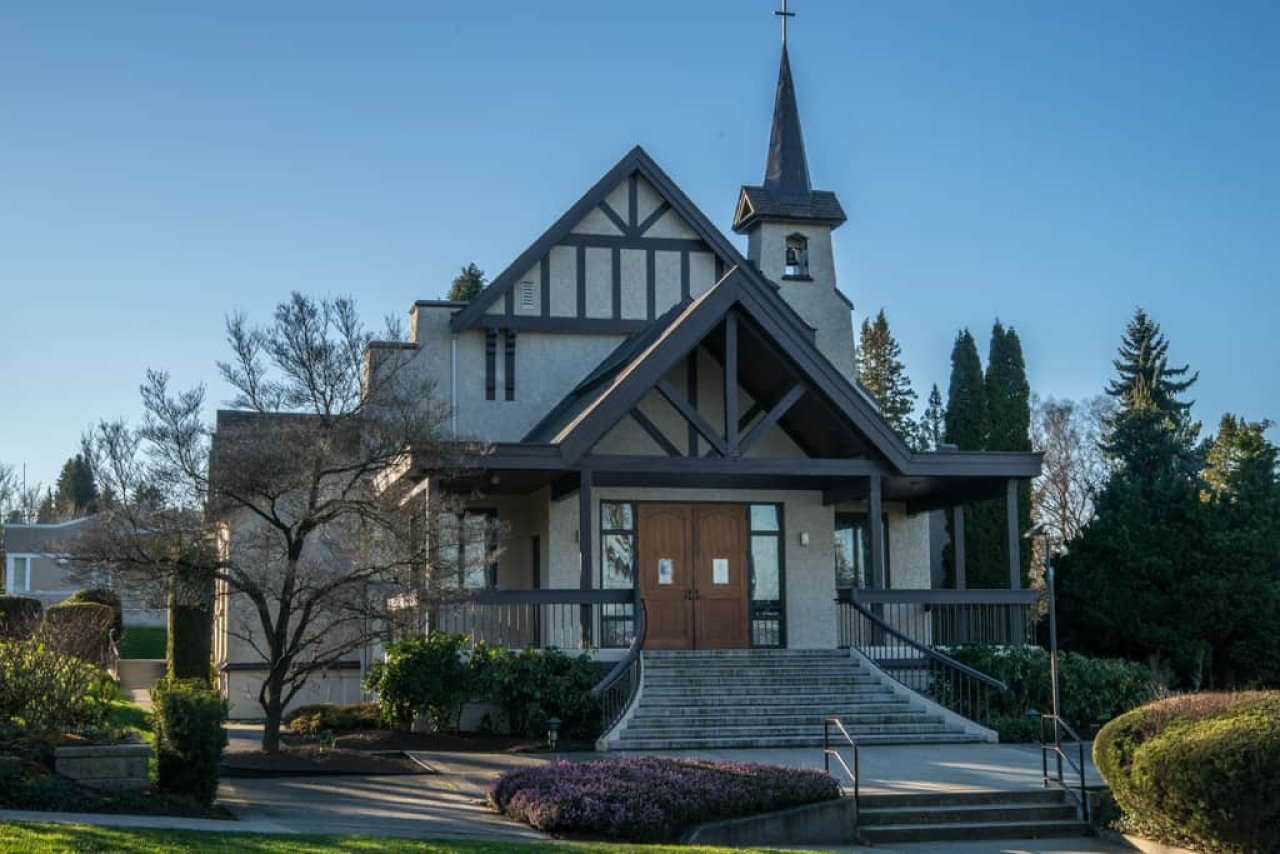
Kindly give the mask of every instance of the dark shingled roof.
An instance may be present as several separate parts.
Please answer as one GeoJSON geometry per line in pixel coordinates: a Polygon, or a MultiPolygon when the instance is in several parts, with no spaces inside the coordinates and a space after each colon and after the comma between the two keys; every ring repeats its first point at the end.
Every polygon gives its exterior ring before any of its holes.
{"type": "Polygon", "coordinates": [[[788,54],[785,43],[782,50],[771,132],[763,186],[743,186],[733,228],[740,233],[749,230],[755,222],[762,220],[790,220],[832,223],[833,227],[845,221],[846,216],[834,193],[812,189],[788,54]]]}

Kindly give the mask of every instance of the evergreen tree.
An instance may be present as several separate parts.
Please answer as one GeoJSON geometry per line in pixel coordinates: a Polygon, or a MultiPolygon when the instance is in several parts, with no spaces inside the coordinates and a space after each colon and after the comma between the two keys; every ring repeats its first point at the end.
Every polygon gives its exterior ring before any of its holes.
{"type": "Polygon", "coordinates": [[[474,263],[470,263],[462,268],[460,273],[453,281],[447,299],[454,301],[469,301],[476,298],[487,284],[484,271],[478,268],[474,263]]]}
{"type": "MultiPolygon", "coordinates": [[[[1013,328],[1007,329],[997,320],[993,327],[985,383],[988,418],[988,436],[985,450],[1026,452],[1032,450],[1030,390],[1019,336],[1013,328]]],[[[1015,534],[1019,536],[1031,527],[1031,482],[1023,481],[1018,486],[1018,526],[1015,534]]],[[[1003,497],[991,503],[993,517],[989,523],[998,534],[1003,547],[1002,554],[1008,554],[1008,525],[1002,523],[1007,517],[1007,498],[1003,497]]],[[[1023,547],[1020,551],[1023,586],[1030,582],[1031,549],[1023,547]]]]}
{"type": "Polygon", "coordinates": [[[917,440],[913,415],[916,397],[901,358],[901,349],[891,333],[885,312],[881,308],[874,320],[864,319],[860,331],[857,362],[859,383],[876,399],[885,418],[898,434],[915,446],[917,440]]]}
{"type": "Polygon", "coordinates": [[[62,518],[67,519],[77,518],[97,512],[99,505],[99,493],[92,467],[87,457],[82,453],[78,453],[64,463],[57,480],[53,503],[55,513],[62,518]]]}
{"type": "Polygon", "coordinates": [[[936,450],[943,441],[945,428],[945,410],[939,389],[936,383],[932,386],[928,399],[928,403],[918,428],[922,449],[927,450],[936,450]]]}

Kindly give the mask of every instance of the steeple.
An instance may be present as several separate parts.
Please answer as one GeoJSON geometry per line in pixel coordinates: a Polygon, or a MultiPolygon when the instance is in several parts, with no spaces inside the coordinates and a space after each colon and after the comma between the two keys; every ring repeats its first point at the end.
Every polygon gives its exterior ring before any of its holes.
{"type": "Polygon", "coordinates": [[[812,191],[788,53],[785,42],[782,47],[772,126],[763,186],[773,196],[781,200],[803,203],[808,201],[812,191]]]}

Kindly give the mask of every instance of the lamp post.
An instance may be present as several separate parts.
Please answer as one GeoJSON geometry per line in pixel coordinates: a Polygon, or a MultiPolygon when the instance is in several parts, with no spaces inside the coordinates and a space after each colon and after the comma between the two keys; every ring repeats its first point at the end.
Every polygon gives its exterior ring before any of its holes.
{"type": "MultiPolygon", "coordinates": [[[[1022,536],[1027,540],[1039,539],[1041,542],[1046,590],[1049,608],[1050,676],[1054,741],[1055,747],[1060,744],[1059,728],[1058,724],[1060,712],[1059,693],[1058,648],[1056,617],[1056,599],[1054,569],[1051,559],[1051,552],[1054,540],[1047,527],[1043,522],[1038,522],[1022,536]]],[[[1059,758],[1059,777],[1061,777],[1061,762],[1059,758]]]]}

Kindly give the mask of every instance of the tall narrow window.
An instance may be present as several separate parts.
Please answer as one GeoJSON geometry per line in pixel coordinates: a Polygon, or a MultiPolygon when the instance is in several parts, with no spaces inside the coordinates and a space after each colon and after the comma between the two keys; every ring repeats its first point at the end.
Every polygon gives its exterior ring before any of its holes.
{"type": "Polygon", "coordinates": [[[763,504],[750,506],[750,557],[751,567],[750,642],[753,647],[778,647],[783,645],[783,602],[781,505],[763,504]]]}
{"type": "Polygon", "coordinates": [[[440,586],[446,588],[479,589],[497,586],[498,527],[496,511],[491,509],[468,509],[459,514],[445,513],[437,521],[437,535],[439,544],[440,586]]]}
{"type": "Polygon", "coordinates": [[[7,592],[12,593],[30,592],[30,558],[25,556],[10,556],[8,576],[6,583],[7,592]]]}
{"type": "Polygon", "coordinates": [[[807,238],[800,234],[792,234],[786,238],[784,273],[784,278],[793,279],[809,279],[809,272],[807,238]]]}
{"type": "MultiPolygon", "coordinates": [[[[835,538],[834,545],[836,586],[838,590],[861,589],[870,589],[876,586],[871,569],[870,532],[867,513],[842,513],[835,513],[835,538]]],[[[884,538],[886,587],[889,579],[888,528],[887,515],[880,520],[885,532],[884,538]]]]}
{"type": "MultiPolygon", "coordinates": [[[[635,584],[636,539],[635,507],[631,502],[601,502],[601,589],[633,589],[635,584]]],[[[610,603],[601,605],[601,647],[629,647],[634,636],[634,606],[630,603],[610,603]]]]}

